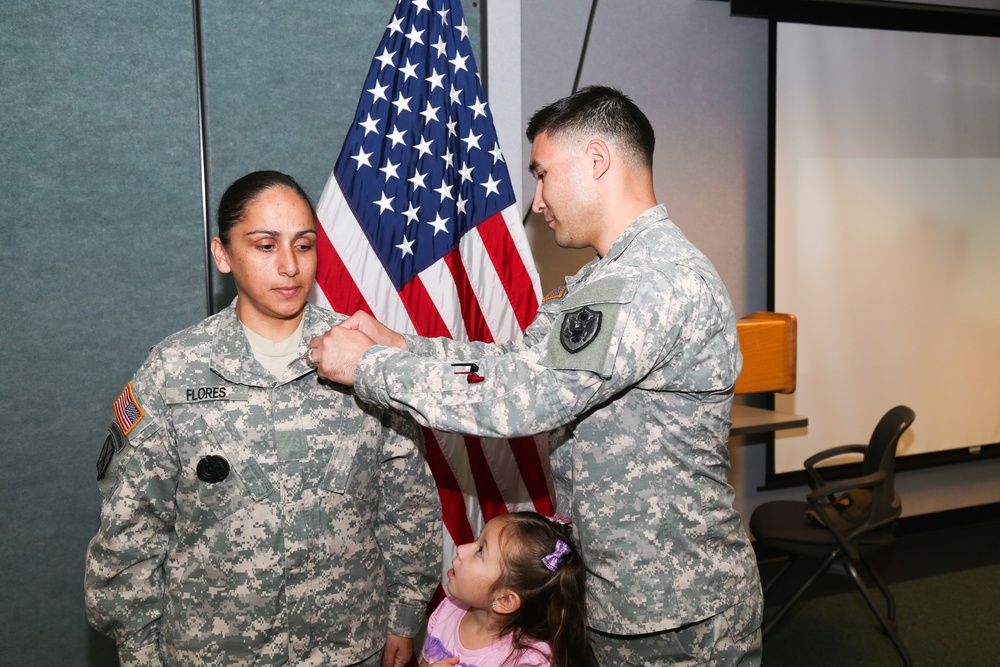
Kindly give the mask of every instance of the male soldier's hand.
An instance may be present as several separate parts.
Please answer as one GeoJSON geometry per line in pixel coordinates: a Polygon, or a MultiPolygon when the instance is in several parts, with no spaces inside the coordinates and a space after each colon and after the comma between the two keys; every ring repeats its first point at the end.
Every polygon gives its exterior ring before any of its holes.
{"type": "Polygon", "coordinates": [[[308,359],[317,368],[318,376],[349,386],[353,386],[356,366],[364,352],[375,344],[371,338],[359,330],[336,326],[323,335],[314,338],[309,342],[310,349],[308,359]]]}
{"type": "Polygon", "coordinates": [[[403,350],[407,350],[407,345],[403,336],[381,323],[371,315],[363,311],[359,311],[337,326],[360,331],[365,334],[377,344],[396,347],[403,350]]]}

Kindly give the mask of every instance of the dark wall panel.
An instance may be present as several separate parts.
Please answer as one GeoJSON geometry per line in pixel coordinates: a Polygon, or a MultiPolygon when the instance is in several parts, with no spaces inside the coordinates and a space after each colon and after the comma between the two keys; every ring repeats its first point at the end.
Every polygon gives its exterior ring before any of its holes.
{"type": "Polygon", "coordinates": [[[106,1],[6,3],[0,4],[0,144],[3,148],[3,177],[0,181],[0,222],[3,228],[2,276],[0,384],[4,463],[0,470],[0,643],[4,664],[75,665],[108,656],[108,644],[93,639],[84,616],[82,593],[85,546],[99,524],[95,463],[111,414],[111,404],[152,343],[204,314],[200,190],[190,3],[180,0],[148,3],[106,1]]]}
{"type": "MultiPolygon", "coordinates": [[[[113,643],[88,629],[83,604],[84,551],[100,520],[95,465],[111,416],[111,404],[154,343],[207,314],[199,131],[192,3],[188,0],[142,3],[123,0],[0,2],[0,223],[4,232],[0,266],[4,282],[0,295],[0,416],[4,461],[0,469],[0,659],[6,665],[116,665],[113,643]]],[[[395,4],[393,0],[209,1],[202,2],[209,197],[212,209],[230,181],[253,169],[274,168],[293,174],[317,200],[349,127],[371,58],[395,4]]],[[[479,4],[468,2],[464,9],[478,56],[479,4]]],[[[216,275],[215,309],[228,303],[233,294],[216,275]]]]}

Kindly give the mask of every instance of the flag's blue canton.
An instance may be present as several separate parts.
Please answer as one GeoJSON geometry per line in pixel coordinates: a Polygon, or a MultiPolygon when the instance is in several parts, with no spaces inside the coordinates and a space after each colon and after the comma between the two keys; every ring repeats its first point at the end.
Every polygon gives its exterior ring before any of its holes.
{"type": "Polygon", "coordinates": [[[348,202],[398,290],[420,272],[452,251],[466,232],[514,203],[514,194],[476,68],[460,3],[447,0],[428,6],[430,0],[400,1],[373,60],[352,126],[335,167],[336,176],[348,202]]]}

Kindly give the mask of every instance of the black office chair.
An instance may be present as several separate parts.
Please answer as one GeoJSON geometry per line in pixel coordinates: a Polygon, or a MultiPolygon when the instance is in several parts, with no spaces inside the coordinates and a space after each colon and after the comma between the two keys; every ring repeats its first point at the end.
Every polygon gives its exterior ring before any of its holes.
{"type": "Polygon", "coordinates": [[[915,419],[915,412],[906,406],[897,406],[888,411],[875,427],[868,445],[848,445],[831,448],[808,458],[803,465],[811,478],[807,502],[791,501],[774,501],[763,503],[752,512],[749,525],[751,532],[759,544],[789,555],[789,560],[765,586],[765,594],[796,560],[803,556],[823,559],[821,566],[771,618],[765,620],[762,633],[766,635],[812,584],[836,562],[840,563],[857,587],[908,666],[913,663],[897,631],[895,601],[883,580],[869,564],[871,559],[891,546],[896,522],[901,514],[901,500],[894,487],[895,458],[898,441],[915,419]],[[827,483],[816,466],[819,462],[847,454],[863,454],[862,476],[827,483]],[[874,582],[885,598],[887,609],[885,614],[878,606],[862,574],[874,582]]]}

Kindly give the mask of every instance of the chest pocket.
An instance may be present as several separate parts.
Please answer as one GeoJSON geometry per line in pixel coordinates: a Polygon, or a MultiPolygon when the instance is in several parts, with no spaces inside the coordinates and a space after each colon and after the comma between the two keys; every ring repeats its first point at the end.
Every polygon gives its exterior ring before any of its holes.
{"type": "Polygon", "coordinates": [[[252,456],[250,448],[234,425],[222,402],[211,401],[195,404],[173,405],[175,426],[178,430],[178,453],[183,470],[177,498],[185,501],[192,521],[221,520],[246,507],[267,497],[275,491],[258,461],[252,456]]]}
{"type": "Polygon", "coordinates": [[[583,286],[580,290],[564,298],[561,305],[561,312],[556,318],[547,339],[545,352],[540,360],[541,365],[560,370],[581,370],[590,371],[604,378],[612,377],[616,354],[621,341],[637,286],[635,281],[620,277],[608,277],[583,286]]]}
{"type": "Polygon", "coordinates": [[[365,476],[361,473],[354,473],[356,468],[366,466],[357,466],[357,458],[365,454],[366,444],[371,442],[370,425],[360,418],[361,413],[353,403],[353,397],[338,396],[332,391],[326,409],[330,411],[322,417],[330,431],[322,437],[327,440],[329,457],[319,482],[322,489],[342,495],[351,495],[357,484],[364,485],[364,480],[354,478],[365,476]]]}

